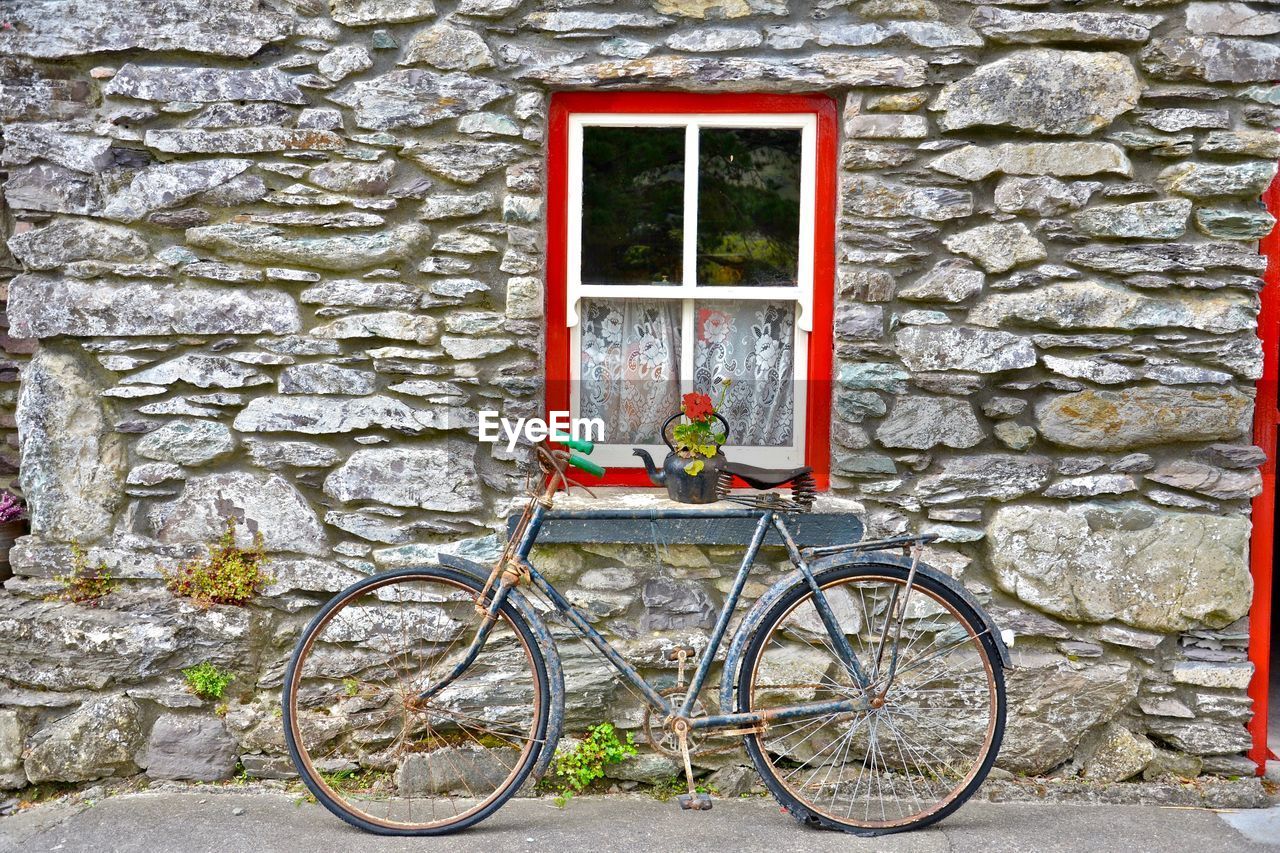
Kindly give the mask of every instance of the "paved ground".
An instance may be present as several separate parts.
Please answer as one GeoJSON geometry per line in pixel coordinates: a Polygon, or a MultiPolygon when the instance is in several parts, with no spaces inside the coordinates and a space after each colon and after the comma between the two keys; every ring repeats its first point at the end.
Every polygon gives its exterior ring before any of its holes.
{"type": "Polygon", "coordinates": [[[0,820],[0,851],[91,853],[289,853],[293,851],[498,853],[502,851],[593,853],[660,851],[759,851],[763,853],[887,851],[1003,853],[1007,851],[1119,851],[1219,853],[1280,850],[1280,808],[1227,814],[1201,810],[1132,806],[1079,806],[971,803],[937,828],[874,840],[801,829],[768,800],[718,802],[711,813],[680,812],[673,803],[660,803],[648,798],[578,798],[562,811],[545,800],[516,800],[475,829],[446,839],[393,839],[361,835],[315,805],[301,804],[286,794],[198,793],[145,793],[111,797],[92,806],[47,805],[0,820]]]}

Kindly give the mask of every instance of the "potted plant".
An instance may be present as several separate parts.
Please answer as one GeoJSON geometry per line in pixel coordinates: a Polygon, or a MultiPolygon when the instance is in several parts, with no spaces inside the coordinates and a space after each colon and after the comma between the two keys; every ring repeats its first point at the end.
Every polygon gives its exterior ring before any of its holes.
{"type": "MultiPolygon", "coordinates": [[[[662,428],[662,436],[670,451],[660,472],[648,452],[638,448],[632,452],[642,459],[654,485],[665,485],[672,500],[685,503],[699,504],[712,503],[719,499],[717,488],[725,457],[720,449],[728,440],[729,424],[718,412],[719,405],[707,394],[691,393],[683,395],[681,410],[667,419],[662,428]]],[[[722,385],[720,398],[722,404],[729,382],[722,385]]]]}
{"type": "Polygon", "coordinates": [[[25,535],[28,531],[26,508],[18,497],[7,491],[0,491],[0,583],[13,575],[9,565],[9,551],[18,537],[25,535]]]}

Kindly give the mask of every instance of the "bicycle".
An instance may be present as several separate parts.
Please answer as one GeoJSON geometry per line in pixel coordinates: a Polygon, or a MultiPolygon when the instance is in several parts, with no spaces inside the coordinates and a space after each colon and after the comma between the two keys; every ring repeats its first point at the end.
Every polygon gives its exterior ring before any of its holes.
{"type": "Polygon", "coordinates": [[[556,751],[564,716],[564,680],[554,639],[534,600],[593,646],[647,705],[644,726],[651,746],[682,759],[688,791],[678,798],[683,809],[710,809],[711,799],[694,788],[691,759],[714,738],[739,738],[769,791],[797,821],[813,826],[872,836],[923,827],[950,815],[978,789],[996,759],[1004,729],[1007,650],[992,620],[958,583],[920,561],[931,535],[910,535],[818,548],[797,545],[789,521],[812,503],[809,468],[777,472],[737,465],[736,471],[762,493],[732,496],[735,508],[576,511],[552,515],[555,494],[571,485],[567,465],[601,476],[605,470],[571,450],[590,454],[591,443],[560,439],[571,451],[537,446],[543,478],[513,530],[502,556],[491,568],[445,553],[436,565],[393,571],[359,580],[332,598],[307,626],[287,666],[282,695],[284,730],[290,755],[306,787],[329,811],[362,830],[386,835],[437,835],[461,830],[487,818],[517,792],[541,778],[556,751]],[[680,671],[676,688],[660,689],[640,674],[528,560],[543,522],[549,518],[756,519],[742,562],[689,682],[683,680],[692,649],[672,649],[680,671]],[[758,551],[770,530],[779,534],[794,568],[757,600],[731,637],[720,675],[718,714],[701,697],[758,551]],[[790,484],[791,499],[771,489],[790,484]]]}

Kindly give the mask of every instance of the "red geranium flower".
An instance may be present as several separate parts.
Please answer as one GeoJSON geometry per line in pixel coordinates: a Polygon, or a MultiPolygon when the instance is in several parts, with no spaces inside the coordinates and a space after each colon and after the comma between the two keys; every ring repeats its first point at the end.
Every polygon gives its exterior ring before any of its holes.
{"type": "Polygon", "coordinates": [[[698,421],[710,418],[714,412],[714,407],[711,399],[708,395],[699,393],[690,393],[683,396],[682,400],[684,413],[691,421],[698,421]]]}

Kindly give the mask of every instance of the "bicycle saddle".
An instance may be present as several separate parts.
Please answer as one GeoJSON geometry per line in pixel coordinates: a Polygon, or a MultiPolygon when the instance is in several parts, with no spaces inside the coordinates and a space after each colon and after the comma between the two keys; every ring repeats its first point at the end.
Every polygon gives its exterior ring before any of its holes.
{"type": "Polygon", "coordinates": [[[790,469],[770,469],[753,466],[737,462],[727,462],[723,465],[722,470],[734,475],[745,482],[752,488],[763,491],[778,487],[789,483],[811,473],[813,468],[806,466],[790,469]]]}

